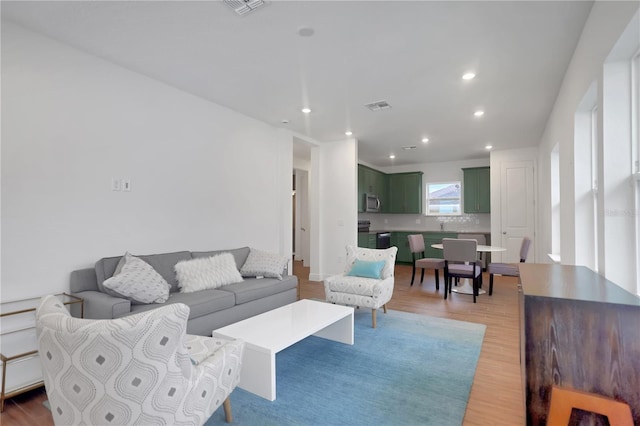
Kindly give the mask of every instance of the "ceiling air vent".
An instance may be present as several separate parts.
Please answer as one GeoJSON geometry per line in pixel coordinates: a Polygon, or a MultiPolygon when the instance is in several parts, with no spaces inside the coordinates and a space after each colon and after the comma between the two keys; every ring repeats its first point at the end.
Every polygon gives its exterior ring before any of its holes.
{"type": "Polygon", "coordinates": [[[405,150],[412,150],[418,148],[414,145],[410,146],[403,146],[402,149],[405,150]]]}
{"type": "Polygon", "coordinates": [[[372,111],[377,111],[386,109],[390,109],[391,107],[387,101],[381,100],[383,101],[378,101],[367,104],[365,104],[365,108],[366,107],[372,111]]]}
{"type": "Polygon", "coordinates": [[[225,3],[234,10],[237,14],[241,16],[245,15],[254,10],[264,5],[264,0],[224,0],[225,3]]]}

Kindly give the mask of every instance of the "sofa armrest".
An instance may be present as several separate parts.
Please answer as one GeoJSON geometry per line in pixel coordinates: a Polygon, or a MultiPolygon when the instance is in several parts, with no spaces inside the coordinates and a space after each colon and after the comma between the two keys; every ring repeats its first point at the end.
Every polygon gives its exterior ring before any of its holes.
{"type": "Polygon", "coordinates": [[[72,293],[76,293],[84,291],[99,291],[95,269],[96,268],[86,268],[88,269],[83,269],[72,271],[70,275],[70,290],[72,293]]]}
{"type": "Polygon", "coordinates": [[[82,291],[75,293],[71,293],[75,296],[84,299],[84,317],[92,319],[110,319],[117,318],[127,313],[131,312],[131,302],[126,299],[111,296],[107,294],[97,291],[82,291]]]}

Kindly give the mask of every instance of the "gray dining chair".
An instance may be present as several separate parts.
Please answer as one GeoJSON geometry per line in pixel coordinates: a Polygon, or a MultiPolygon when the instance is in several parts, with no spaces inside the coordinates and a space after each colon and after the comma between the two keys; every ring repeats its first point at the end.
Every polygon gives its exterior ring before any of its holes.
{"type": "MultiPolygon", "coordinates": [[[[478,245],[487,245],[486,234],[470,234],[464,233],[466,234],[458,234],[457,237],[459,239],[475,239],[478,245]]],[[[487,266],[486,257],[484,252],[478,252],[478,257],[482,266],[483,270],[486,270],[487,266]]]]}
{"type": "Polygon", "coordinates": [[[482,268],[478,260],[477,253],[477,241],[474,239],[457,239],[443,238],[443,250],[445,265],[445,294],[444,298],[447,299],[447,294],[451,292],[452,282],[452,278],[457,278],[472,279],[473,283],[473,301],[475,304],[482,274],[482,268]]]}
{"type": "Polygon", "coordinates": [[[436,290],[439,290],[439,270],[444,268],[444,260],[439,258],[424,258],[425,247],[424,236],[421,234],[414,234],[412,235],[408,235],[409,246],[412,254],[413,264],[412,277],[410,286],[413,286],[415,277],[416,269],[421,267],[421,276],[420,283],[423,283],[425,269],[433,269],[435,272],[435,282],[436,290]]]}
{"type": "MultiPolygon", "coordinates": [[[[490,278],[489,295],[492,295],[493,290],[494,274],[508,276],[519,277],[519,269],[517,263],[499,263],[497,262],[488,264],[488,270],[490,278]]],[[[531,242],[530,238],[526,237],[523,237],[520,250],[520,263],[525,263],[529,250],[531,242]]]]}

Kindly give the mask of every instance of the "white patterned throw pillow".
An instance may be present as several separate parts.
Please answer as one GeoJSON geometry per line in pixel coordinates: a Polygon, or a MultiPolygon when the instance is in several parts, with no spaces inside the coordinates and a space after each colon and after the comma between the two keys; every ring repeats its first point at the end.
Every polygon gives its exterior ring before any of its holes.
{"type": "Polygon", "coordinates": [[[215,256],[186,260],[178,262],[175,266],[176,275],[178,280],[178,285],[182,293],[187,293],[210,289],[214,289],[229,284],[244,281],[238,270],[232,253],[224,253],[215,256]]]}
{"type": "Polygon", "coordinates": [[[241,268],[240,273],[245,277],[254,277],[259,276],[275,278],[282,280],[282,274],[288,263],[288,259],[285,257],[278,254],[259,250],[251,248],[247,259],[241,268]]]}
{"type": "Polygon", "coordinates": [[[124,263],[120,262],[118,266],[122,265],[115,275],[104,281],[103,286],[122,297],[130,300],[135,303],[140,303],[144,304],[153,303],[165,303],[169,296],[170,286],[164,278],[150,265],[143,260],[134,256],[127,252],[124,257],[124,263]]]}

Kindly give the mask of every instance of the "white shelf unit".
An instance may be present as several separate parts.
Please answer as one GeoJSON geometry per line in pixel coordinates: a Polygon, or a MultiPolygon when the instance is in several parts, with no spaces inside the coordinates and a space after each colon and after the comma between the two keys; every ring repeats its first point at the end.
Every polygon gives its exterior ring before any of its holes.
{"type": "MultiPolygon", "coordinates": [[[[0,370],[2,387],[0,393],[0,411],[4,410],[5,400],[34,389],[43,385],[43,381],[39,356],[37,349],[37,342],[35,326],[35,311],[41,299],[37,298],[32,298],[3,303],[0,304],[0,370]]],[[[63,293],[57,296],[66,305],[80,304],[80,317],[83,317],[83,299],[63,293]]]]}

